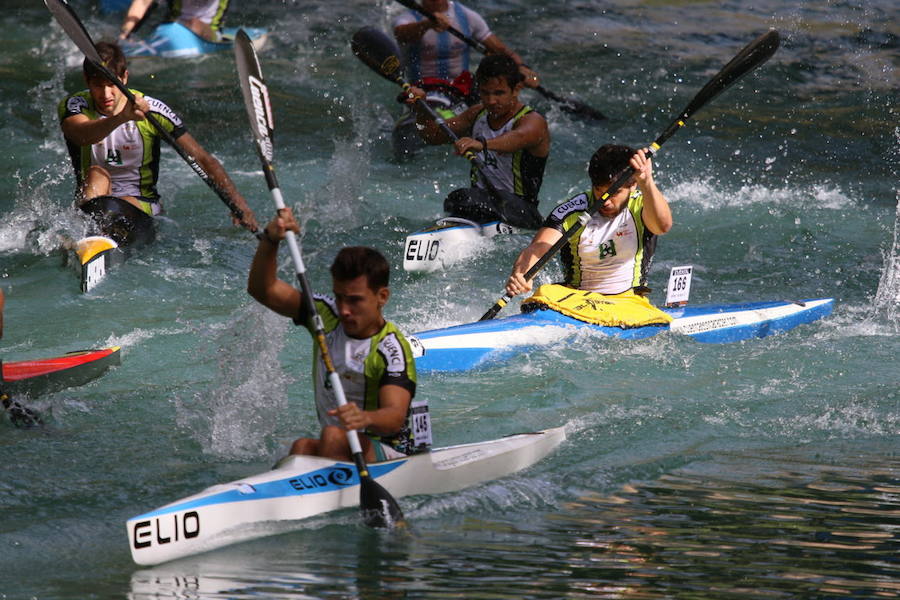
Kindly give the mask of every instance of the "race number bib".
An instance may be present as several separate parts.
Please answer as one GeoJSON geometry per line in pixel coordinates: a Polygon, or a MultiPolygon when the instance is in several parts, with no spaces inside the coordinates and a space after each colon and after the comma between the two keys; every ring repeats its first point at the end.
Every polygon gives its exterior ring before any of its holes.
{"type": "Polygon", "coordinates": [[[677,266],[672,268],[668,284],[665,306],[670,307],[679,306],[683,306],[687,304],[690,292],[692,273],[692,265],[686,265],[684,266],[677,266]]]}
{"type": "Polygon", "coordinates": [[[411,405],[411,417],[414,439],[414,444],[417,448],[432,445],[432,439],[430,417],[427,400],[414,400],[411,405]]]}

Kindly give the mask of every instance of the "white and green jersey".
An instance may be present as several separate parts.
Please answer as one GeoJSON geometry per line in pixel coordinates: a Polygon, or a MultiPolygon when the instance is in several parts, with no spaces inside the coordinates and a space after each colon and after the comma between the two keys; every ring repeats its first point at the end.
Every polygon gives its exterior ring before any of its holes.
{"type": "MultiPolygon", "coordinates": [[[[534,156],[524,148],[512,153],[504,153],[492,150],[480,153],[484,166],[483,171],[497,190],[511,192],[537,205],[547,158],[534,156]]],[[[519,119],[534,110],[529,106],[525,106],[499,128],[495,130],[489,125],[487,110],[482,110],[478,115],[472,128],[471,137],[477,139],[481,137],[487,140],[499,137],[512,130],[519,119]]],[[[473,162],[470,173],[471,182],[474,187],[487,189],[481,177],[478,169],[473,162]]]]}
{"type": "MultiPolygon", "coordinates": [[[[374,336],[363,339],[351,338],[345,331],[339,320],[336,304],[330,296],[314,295],[315,306],[323,321],[326,334],[326,342],[335,370],[340,377],[347,401],[354,402],[364,410],[376,410],[379,406],[379,390],[386,385],[397,385],[409,391],[415,397],[416,381],[415,363],[409,343],[393,323],[389,322],[374,336]]],[[[314,343],[313,377],[315,384],[315,398],[320,425],[340,425],[340,420],[326,413],[337,407],[337,402],[333,391],[327,381],[327,373],[321,358],[318,345],[314,343]]],[[[402,454],[412,454],[428,450],[421,437],[417,440],[412,424],[413,413],[427,413],[427,403],[419,401],[409,408],[404,426],[395,436],[380,436],[366,431],[369,437],[388,445],[402,454]]],[[[301,306],[296,323],[305,326],[314,334],[312,323],[301,306]]]]}
{"type": "MultiPolygon", "coordinates": [[[[617,294],[645,284],[657,237],[645,227],[642,217],[643,197],[639,190],[635,190],[629,197],[626,207],[615,217],[608,218],[596,213],[579,232],[575,233],[561,249],[561,258],[564,269],[566,286],[606,294],[617,294]]],[[[558,205],[548,216],[543,225],[564,233],[573,227],[579,227],[579,216],[584,213],[595,199],[593,191],[589,190],[558,205]]]]}
{"type": "MultiPolygon", "coordinates": [[[[121,125],[98,143],[88,146],[80,146],[66,139],[68,149],[80,188],[91,165],[97,165],[105,168],[111,178],[111,195],[119,197],[132,196],[155,202],[160,199],[156,188],[160,155],[160,135],[148,119],[140,121],[130,121],[121,125]]],[[[85,90],[69,96],[59,103],[58,111],[61,122],[74,115],[83,114],[92,119],[108,118],[97,111],[89,92],[85,90]]],[[[176,139],[186,132],[180,117],[162,101],[148,96],[143,96],[150,106],[154,118],[176,139]]],[[[130,90],[138,97],[144,94],[136,90],[130,90]]]]}

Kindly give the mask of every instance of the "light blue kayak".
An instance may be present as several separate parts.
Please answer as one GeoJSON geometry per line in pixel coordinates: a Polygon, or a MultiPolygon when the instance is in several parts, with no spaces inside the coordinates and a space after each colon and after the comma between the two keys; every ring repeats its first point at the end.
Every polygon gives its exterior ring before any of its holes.
{"type": "MultiPolygon", "coordinates": [[[[194,57],[233,49],[233,40],[239,28],[226,28],[222,30],[223,42],[210,42],[198,36],[188,28],[176,22],[162,23],[156,28],[151,36],[145,40],[127,40],[122,43],[123,52],[129,57],[148,57],[179,58],[194,57]]],[[[260,28],[244,28],[245,32],[249,35],[257,51],[261,50],[267,40],[267,30],[260,28]]]]}
{"type": "Polygon", "coordinates": [[[680,333],[705,343],[726,343],[769,336],[827,316],[833,310],[833,298],[796,301],[779,301],[662,308],[674,318],[672,324],[626,328],[595,325],[572,318],[550,309],[543,309],[511,316],[421,332],[408,336],[416,359],[416,367],[418,372],[461,372],[504,361],[537,347],[551,345],[585,329],[607,336],[630,339],[641,339],[669,331],[680,333]]]}

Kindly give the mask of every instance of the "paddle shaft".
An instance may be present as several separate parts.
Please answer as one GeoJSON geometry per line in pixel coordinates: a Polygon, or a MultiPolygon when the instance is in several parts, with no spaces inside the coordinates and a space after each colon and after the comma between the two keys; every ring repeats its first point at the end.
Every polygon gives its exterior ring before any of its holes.
{"type": "MultiPolygon", "coordinates": [[[[588,106],[583,103],[561,97],[539,85],[533,88],[545,97],[559,103],[569,112],[584,115],[599,120],[607,119],[601,112],[588,106]]],[[[471,47],[485,55],[491,52],[484,43],[474,39],[455,28],[450,26],[447,31],[471,47]]],[[[396,0],[401,4],[419,13],[433,21],[437,21],[435,14],[429,11],[413,0],[396,0]]]]}
{"type": "MultiPolygon", "coordinates": [[[[103,62],[90,36],[75,12],[67,3],[60,0],[44,0],[45,4],[63,29],[90,62],[112,83],[120,90],[129,102],[135,102],[135,96],[113,72],[109,70],[103,62]]],[[[205,183],[215,192],[232,213],[238,221],[243,221],[244,214],[231,198],[202,167],[172,136],[152,114],[148,113],[146,117],[164,140],[175,149],[178,154],[205,183]]]]}
{"type": "MultiPolygon", "coordinates": [[[[757,38],[745,47],[728,63],[700,90],[679,115],[651,145],[647,152],[648,158],[656,154],[662,145],[686,124],[687,120],[741,77],[761,65],[773,55],[779,44],[779,34],[772,30],[757,38]]],[[[602,196],[594,200],[579,217],[579,224],[571,226],[558,241],[535,262],[524,275],[526,281],[531,280],[550,259],[562,248],[575,233],[579,232],[608,199],[630,180],[633,174],[629,166],[619,173],[613,182],[602,196]]],[[[514,297],[507,292],[478,320],[490,320],[514,297]]]]}

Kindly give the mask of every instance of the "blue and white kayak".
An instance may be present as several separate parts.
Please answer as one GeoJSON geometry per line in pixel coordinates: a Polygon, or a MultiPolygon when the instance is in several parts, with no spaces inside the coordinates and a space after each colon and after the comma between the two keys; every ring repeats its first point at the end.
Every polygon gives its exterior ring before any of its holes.
{"type": "Polygon", "coordinates": [[[578,320],[550,309],[543,309],[498,319],[482,321],[416,333],[408,337],[416,357],[416,369],[421,372],[461,372],[503,361],[537,347],[550,345],[586,329],[604,336],[632,339],[646,338],[667,331],[684,334],[704,343],[725,343],[768,336],[828,316],[833,310],[833,298],[797,301],[779,301],[662,308],[675,319],[670,324],[625,328],[596,325],[578,320]]]}
{"type": "MultiPolygon", "coordinates": [[[[291,455],[281,460],[273,470],[228,483],[213,486],[203,491],[128,520],[126,526],[133,560],[140,565],[153,565],[232,544],[281,533],[302,527],[302,520],[339,509],[359,506],[360,491],[358,474],[353,464],[320,457],[291,455]]],[[[369,464],[369,474],[395,498],[415,495],[447,493],[506,476],[528,467],[545,457],[565,440],[564,427],[520,434],[488,441],[446,447],[405,458],[369,464]]]]}
{"type": "Polygon", "coordinates": [[[435,224],[408,235],[404,244],[403,265],[404,270],[415,272],[429,272],[438,270],[475,255],[484,248],[484,242],[500,234],[513,234],[516,230],[510,225],[499,220],[481,224],[459,217],[444,217],[437,220],[435,224]]]}
{"type": "MultiPolygon", "coordinates": [[[[223,28],[221,42],[210,42],[197,35],[187,27],[177,22],[167,22],[159,25],[147,40],[127,40],[122,43],[122,48],[125,55],[129,57],[150,57],[177,58],[194,57],[233,49],[233,40],[239,28],[223,28]]],[[[253,42],[254,48],[258,51],[262,49],[267,39],[267,30],[260,28],[243,28],[253,42]]]]}

